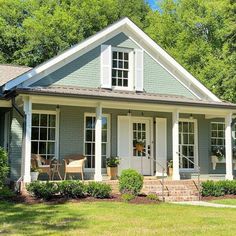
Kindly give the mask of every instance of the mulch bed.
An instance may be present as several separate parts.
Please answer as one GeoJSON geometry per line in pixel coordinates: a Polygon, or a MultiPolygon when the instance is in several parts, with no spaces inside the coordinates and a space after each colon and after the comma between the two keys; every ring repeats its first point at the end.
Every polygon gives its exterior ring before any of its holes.
{"type": "MultiPolygon", "coordinates": [[[[102,199],[101,199],[90,197],[76,199],[72,199],[62,198],[60,197],[56,198],[56,197],[47,201],[46,200],[38,199],[33,197],[28,194],[23,194],[25,195],[18,195],[11,199],[11,202],[17,203],[36,204],[40,203],[53,204],[62,204],[68,202],[80,203],[81,202],[124,202],[124,200],[122,199],[120,194],[113,194],[110,198],[102,199]]],[[[136,196],[135,199],[132,200],[127,203],[136,204],[160,204],[161,202],[162,201],[151,200],[146,197],[146,195],[138,195],[140,196],[136,196]]]]}
{"type": "Polygon", "coordinates": [[[236,199],[236,195],[226,195],[217,197],[212,196],[202,197],[202,200],[205,201],[219,200],[224,199],[236,199]]]}

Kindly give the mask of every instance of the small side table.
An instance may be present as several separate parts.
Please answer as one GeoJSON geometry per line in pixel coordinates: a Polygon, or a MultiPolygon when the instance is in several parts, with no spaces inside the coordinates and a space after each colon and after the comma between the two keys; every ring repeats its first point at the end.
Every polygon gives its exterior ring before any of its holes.
{"type": "Polygon", "coordinates": [[[61,181],[62,179],[62,178],[60,174],[60,166],[63,164],[57,163],[53,163],[52,166],[52,180],[54,180],[54,177],[56,173],[60,179],[61,181]]]}

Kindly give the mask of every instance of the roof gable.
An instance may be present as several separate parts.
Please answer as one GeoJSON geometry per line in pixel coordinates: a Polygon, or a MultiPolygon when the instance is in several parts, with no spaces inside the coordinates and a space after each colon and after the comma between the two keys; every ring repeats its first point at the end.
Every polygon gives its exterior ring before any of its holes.
{"type": "Polygon", "coordinates": [[[123,32],[139,46],[143,48],[148,55],[149,55],[166,70],[189,90],[193,94],[198,98],[213,101],[221,101],[195,78],[178,63],[148,36],[131,21],[127,18],[124,18],[85,40],[71,48],[59,55],[36,67],[27,73],[7,83],[4,88],[6,90],[10,90],[16,86],[25,87],[29,86],[65,65],[69,63],[90,50],[110,39],[121,32],[123,32]]]}

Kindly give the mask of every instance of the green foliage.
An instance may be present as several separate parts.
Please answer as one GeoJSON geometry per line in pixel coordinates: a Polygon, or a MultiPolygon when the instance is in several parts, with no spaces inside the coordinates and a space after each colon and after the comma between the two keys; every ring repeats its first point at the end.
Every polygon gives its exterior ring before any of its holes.
{"type": "Polygon", "coordinates": [[[9,171],[8,160],[8,156],[5,150],[1,147],[0,148],[0,186],[1,188],[4,184],[4,183],[9,171]]]}
{"type": "Polygon", "coordinates": [[[41,198],[45,200],[49,200],[55,196],[55,195],[59,193],[59,189],[57,184],[53,182],[42,182],[36,181],[31,183],[26,186],[27,191],[28,191],[34,196],[41,199],[41,198]]]}
{"type": "Polygon", "coordinates": [[[128,202],[134,199],[135,197],[136,196],[130,193],[124,193],[124,195],[123,193],[121,197],[123,201],[128,202]]]}
{"type": "Polygon", "coordinates": [[[119,165],[120,161],[118,157],[109,157],[111,158],[107,158],[106,161],[106,165],[109,167],[117,167],[119,165]]]}
{"type": "Polygon", "coordinates": [[[159,199],[157,195],[158,194],[153,193],[149,193],[147,196],[148,199],[151,200],[155,201],[159,201],[159,199]]]}
{"type": "Polygon", "coordinates": [[[236,182],[235,180],[229,181],[231,180],[225,180],[223,181],[216,181],[218,182],[211,181],[207,181],[202,183],[202,196],[216,196],[214,197],[222,196],[226,194],[231,194],[236,195],[236,182]]]}
{"type": "Polygon", "coordinates": [[[8,200],[9,199],[15,196],[15,194],[10,188],[6,186],[2,186],[1,188],[0,186],[0,199],[8,200]]]}
{"type": "Polygon", "coordinates": [[[230,101],[236,102],[236,76],[235,72],[236,68],[236,42],[235,38],[236,32],[235,16],[236,2],[228,0],[213,0],[209,1],[197,0],[162,0],[159,11],[150,11],[147,17],[149,25],[145,30],[149,35],[181,64],[212,91],[221,98],[230,101]]]}
{"type": "Polygon", "coordinates": [[[74,180],[76,181],[71,180],[67,180],[58,183],[58,187],[60,194],[62,197],[71,198],[80,198],[85,197],[86,193],[86,186],[80,181],[74,180]]]}
{"type": "Polygon", "coordinates": [[[121,175],[119,179],[119,191],[122,193],[129,193],[134,195],[138,195],[140,192],[143,186],[143,176],[136,171],[132,169],[126,169],[121,172],[121,175]]]}
{"type": "Polygon", "coordinates": [[[112,190],[110,185],[104,183],[94,182],[89,182],[89,184],[87,186],[87,192],[88,196],[91,196],[97,198],[109,198],[111,195],[112,190]]]}

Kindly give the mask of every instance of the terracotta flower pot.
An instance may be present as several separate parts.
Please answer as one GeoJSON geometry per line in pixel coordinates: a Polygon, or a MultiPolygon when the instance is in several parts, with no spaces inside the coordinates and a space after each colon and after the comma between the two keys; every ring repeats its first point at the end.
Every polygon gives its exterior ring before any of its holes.
{"type": "Polygon", "coordinates": [[[107,167],[107,174],[110,178],[112,180],[116,180],[117,179],[118,171],[118,167],[107,167]]]}
{"type": "Polygon", "coordinates": [[[168,175],[171,176],[173,175],[173,168],[168,168],[168,175]]]}
{"type": "Polygon", "coordinates": [[[136,144],[135,146],[136,150],[142,152],[144,148],[145,147],[141,144],[136,144]]]}

